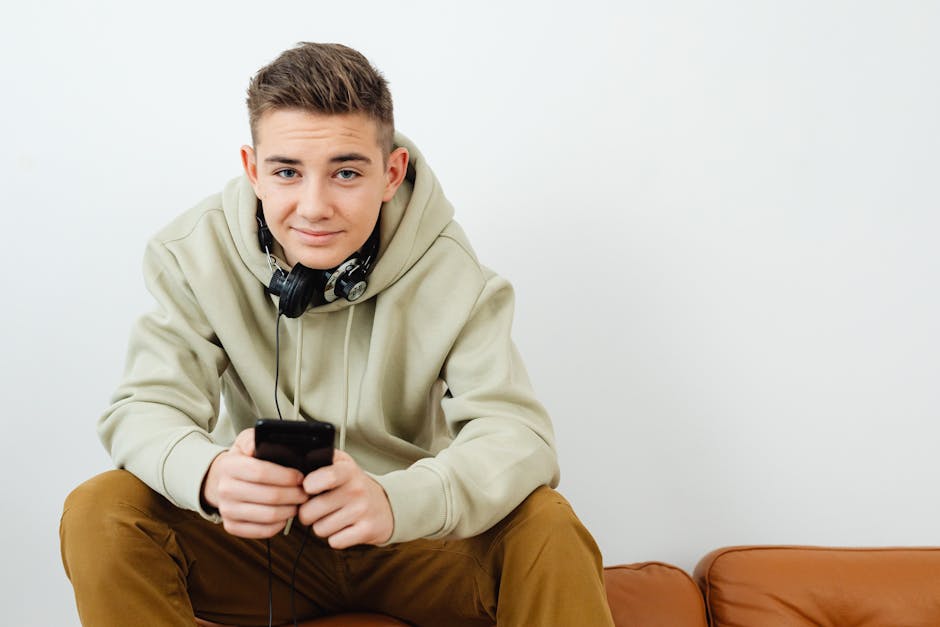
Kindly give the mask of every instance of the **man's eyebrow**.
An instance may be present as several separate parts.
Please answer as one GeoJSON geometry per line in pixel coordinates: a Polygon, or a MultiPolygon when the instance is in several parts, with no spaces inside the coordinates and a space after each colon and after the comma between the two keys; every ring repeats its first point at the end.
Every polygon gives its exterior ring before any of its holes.
{"type": "Polygon", "coordinates": [[[265,158],[264,163],[274,163],[294,166],[302,164],[302,161],[298,159],[282,156],[274,155],[269,157],[265,158]]]}
{"type": "Polygon", "coordinates": [[[343,163],[353,161],[362,162],[367,165],[371,164],[372,160],[368,157],[359,153],[345,153],[334,156],[330,160],[331,163],[343,163]]]}

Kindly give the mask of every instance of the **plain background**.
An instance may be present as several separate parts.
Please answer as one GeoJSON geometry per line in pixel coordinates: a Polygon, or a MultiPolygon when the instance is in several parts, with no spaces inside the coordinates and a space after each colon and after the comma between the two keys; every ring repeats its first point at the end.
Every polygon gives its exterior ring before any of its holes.
{"type": "Polygon", "coordinates": [[[251,73],[300,40],[344,42],[363,51],[390,79],[400,127],[427,155],[483,261],[514,281],[518,297],[515,335],[538,391],[554,417],[563,471],[561,487],[597,538],[608,564],[661,559],[690,569],[705,552],[726,544],[940,545],[937,445],[940,440],[940,218],[940,6],[937,2],[805,1],[487,3],[399,2],[242,2],[61,2],[5,3],[0,11],[2,227],[2,575],[0,599],[7,625],[76,625],[71,590],[59,562],[57,529],[62,500],[76,484],[111,465],[93,430],[122,371],[128,329],[152,301],[141,284],[140,261],[146,239],[158,228],[239,173],[238,147],[250,139],[242,97],[251,73]]]}

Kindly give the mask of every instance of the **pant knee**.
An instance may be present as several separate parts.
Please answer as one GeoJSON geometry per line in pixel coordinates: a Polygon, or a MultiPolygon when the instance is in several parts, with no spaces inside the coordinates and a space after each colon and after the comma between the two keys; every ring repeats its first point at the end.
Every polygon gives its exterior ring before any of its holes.
{"type": "Polygon", "coordinates": [[[94,524],[99,525],[108,518],[114,508],[121,506],[128,506],[144,511],[150,509],[155,495],[149,487],[128,471],[122,470],[112,470],[96,476],[79,485],[66,498],[63,509],[63,524],[94,524]]]}
{"type": "Polygon", "coordinates": [[[126,470],[110,470],[94,477],[82,483],[69,494],[65,502],[65,510],[81,505],[99,498],[109,499],[112,495],[127,491],[133,491],[132,486],[141,481],[126,470]]]}
{"type": "Polygon", "coordinates": [[[567,500],[556,491],[546,486],[541,486],[531,493],[510,515],[515,524],[541,528],[550,533],[569,527],[580,527],[581,524],[567,500]]]}
{"type": "Polygon", "coordinates": [[[60,547],[66,572],[71,576],[71,566],[80,561],[85,566],[95,563],[101,563],[120,556],[122,545],[133,540],[134,531],[141,519],[149,520],[158,495],[132,474],[123,470],[112,470],[97,476],[79,485],[66,498],[60,523],[60,547]]]}
{"type": "Polygon", "coordinates": [[[538,548],[538,553],[546,552],[580,556],[600,563],[600,551],[593,537],[575,513],[570,504],[561,494],[546,486],[542,486],[530,494],[509,516],[506,527],[501,535],[500,542],[525,545],[533,552],[538,548]]]}

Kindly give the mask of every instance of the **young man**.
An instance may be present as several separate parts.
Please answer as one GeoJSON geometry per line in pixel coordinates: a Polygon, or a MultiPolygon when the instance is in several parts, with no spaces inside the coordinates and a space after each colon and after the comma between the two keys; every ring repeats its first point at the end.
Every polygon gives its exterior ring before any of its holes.
{"type": "Polygon", "coordinates": [[[383,77],[359,53],[340,45],[299,44],[256,74],[247,92],[253,144],[240,149],[245,174],[171,223],[150,242],[144,259],[145,279],[158,304],[133,330],[124,378],[98,429],[118,468],[77,487],[65,504],[61,530],[63,559],[84,625],[192,625],[195,616],[226,624],[267,625],[270,598],[276,623],[356,609],[382,612],[419,625],[611,625],[596,544],[554,487],[558,472],[549,417],[537,402],[510,337],[513,292],[507,282],[479,264],[429,166],[414,146],[394,131],[391,98],[383,77]],[[329,421],[338,435],[332,464],[308,474],[253,457],[256,418],[277,418],[284,409],[284,419],[329,421]]]}

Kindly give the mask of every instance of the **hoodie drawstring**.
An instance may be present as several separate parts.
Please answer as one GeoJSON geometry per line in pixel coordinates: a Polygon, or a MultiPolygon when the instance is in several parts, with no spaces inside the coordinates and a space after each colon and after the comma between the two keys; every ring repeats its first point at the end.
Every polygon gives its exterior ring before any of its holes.
{"type": "Polygon", "coordinates": [[[339,442],[339,449],[345,451],[345,442],[349,409],[349,349],[355,304],[352,304],[348,309],[347,321],[344,342],[343,362],[344,368],[343,405],[343,411],[339,442]]]}
{"type": "MultiPolygon", "coordinates": [[[[354,316],[355,304],[351,304],[348,311],[343,348],[343,369],[344,375],[342,419],[338,446],[340,450],[345,450],[345,442],[349,409],[349,350],[352,325],[354,316]]],[[[295,362],[295,379],[293,405],[294,409],[294,420],[301,420],[300,411],[300,402],[301,376],[303,345],[303,316],[298,318],[298,335],[295,362]]]]}
{"type": "Polygon", "coordinates": [[[304,328],[303,319],[303,315],[298,318],[298,338],[296,350],[295,365],[295,379],[293,404],[294,408],[294,416],[293,420],[298,421],[301,419],[300,414],[300,399],[301,377],[302,358],[303,348],[303,332],[304,328]]]}

